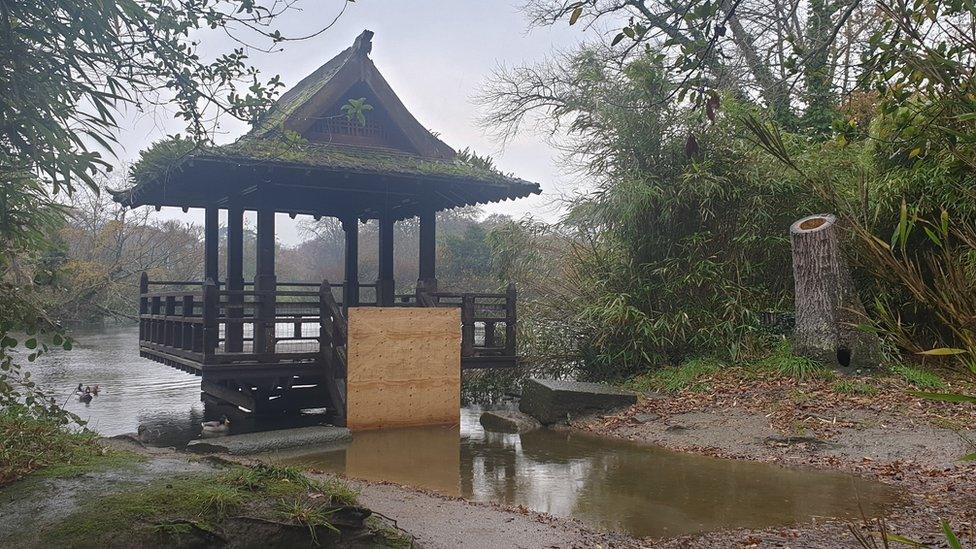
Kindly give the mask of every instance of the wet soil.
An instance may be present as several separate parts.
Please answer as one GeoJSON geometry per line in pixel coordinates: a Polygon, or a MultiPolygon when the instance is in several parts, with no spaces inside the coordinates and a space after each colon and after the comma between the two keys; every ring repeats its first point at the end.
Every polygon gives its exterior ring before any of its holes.
{"type": "MultiPolygon", "coordinates": [[[[707,382],[708,391],[685,391],[672,395],[652,395],[620,413],[575,419],[571,428],[682,451],[729,458],[842,471],[895,486],[906,498],[907,504],[892,511],[884,522],[888,531],[937,547],[946,545],[939,522],[946,519],[963,539],[972,536],[976,510],[976,462],[960,460],[962,456],[974,451],[976,408],[914,398],[902,387],[893,387],[876,395],[837,395],[826,382],[778,380],[757,384],[753,379],[745,383],[732,377],[717,377],[707,382]]],[[[667,540],[662,546],[689,547],[738,546],[801,547],[860,547],[850,531],[851,522],[825,522],[756,531],[738,530],[667,540]]],[[[866,532],[880,530],[880,525],[857,520],[852,526],[866,532]]]]}
{"type": "Polygon", "coordinates": [[[349,481],[360,490],[360,501],[372,510],[394,520],[399,527],[412,534],[419,545],[428,549],[448,549],[462,547],[468,549],[614,547],[634,547],[639,544],[627,535],[597,532],[588,529],[576,521],[530,511],[520,507],[508,507],[486,503],[477,503],[389,483],[369,483],[358,481],[349,481]]]}

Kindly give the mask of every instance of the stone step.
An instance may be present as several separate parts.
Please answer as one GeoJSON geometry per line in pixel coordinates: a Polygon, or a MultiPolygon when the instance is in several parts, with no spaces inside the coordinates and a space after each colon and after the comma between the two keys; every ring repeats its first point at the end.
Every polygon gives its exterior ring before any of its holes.
{"type": "Polygon", "coordinates": [[[571,381],[540,379],[532,378],[524,383],[519,409],[537,419],[543,424],[548,425],[566,420],[570,416],[574,417],[589,412],[604,411],[634,405],[638,396],[633,392],[603,384],[571,381]]]}
{"type": "Polygon", "coordinates": [[[186,450],[202,453],[226,453],[234,455],[251,454],[301,446],[342,442],[351,440],[351,432],[345,428],[329,426],[312,426],[297,428],[257,432],[200,439],[189,442],[186,450]]]}

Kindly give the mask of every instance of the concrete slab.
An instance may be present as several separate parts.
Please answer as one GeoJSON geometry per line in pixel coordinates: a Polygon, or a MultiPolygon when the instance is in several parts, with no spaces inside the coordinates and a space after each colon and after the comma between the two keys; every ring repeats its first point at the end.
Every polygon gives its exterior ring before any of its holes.
{"type": "Polygon", "coordinates": [[[188,443],[187,450],[202,453],[213,453],[220,452],[235,455],[251,454],[308,445],[315,445],[348,441],[352,438],[349,429],[330,426],[313,426],[298,428],[258,432],[195,440],[188,443]]]}
{"type": "Polygon", "coordinates": [[[629,406],[636,403],[637,395],[630,391],[602,384],[570,381],[538,379],[530,379],[525,382],[519,410],[534,417],[546,425],[566,420],[568,415],[576,416],[588,412],[600,411],[629,406]]]}
{"type": "Polygon", "coordinates": [[[480,422],[486,431],[514,434],[526,433],[541,427],[541,423],[533,417],[525,413],[513,410],[490,410],[482,413],[480,417],[480,422]]]}

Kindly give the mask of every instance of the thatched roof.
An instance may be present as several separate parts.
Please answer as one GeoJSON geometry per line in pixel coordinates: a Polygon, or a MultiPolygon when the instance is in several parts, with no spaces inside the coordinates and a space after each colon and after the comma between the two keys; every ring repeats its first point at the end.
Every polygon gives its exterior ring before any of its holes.
{"type": "Polygon", "coordinates": [[[439,209],[518,198],[541,192],[538,185],[499,172],[488,163],[456,152],[421,125],[405,107],[368,57],[373,33],[365,30],[351,45],[287,91],[248,133],[230,145],[202,147],[184,140],[167,140],[144,150],[130,174],[131,188],[112,193],[117,201],[130,206],[150,205],[196,207],[234,202],[249,208],[270,203],[277,211],[368,218],[384,212],[407,218],[428,207],[439,209]],[[342,108],[350,102],[364,100],[369,108],[359,122],[342,108]]]}

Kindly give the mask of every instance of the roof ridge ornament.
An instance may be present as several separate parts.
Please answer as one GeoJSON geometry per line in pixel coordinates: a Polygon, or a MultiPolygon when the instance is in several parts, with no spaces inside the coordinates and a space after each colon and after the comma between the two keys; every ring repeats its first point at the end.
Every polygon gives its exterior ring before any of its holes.
{"type": "Polygon", "coordinates": [[[374,32],[369,30],[364,30],[355,40],[352,47],[354,55],[355,54],[363,56],[368,56],[371,51],[372,47],[371,41],[374,35],[374,32]]]}

